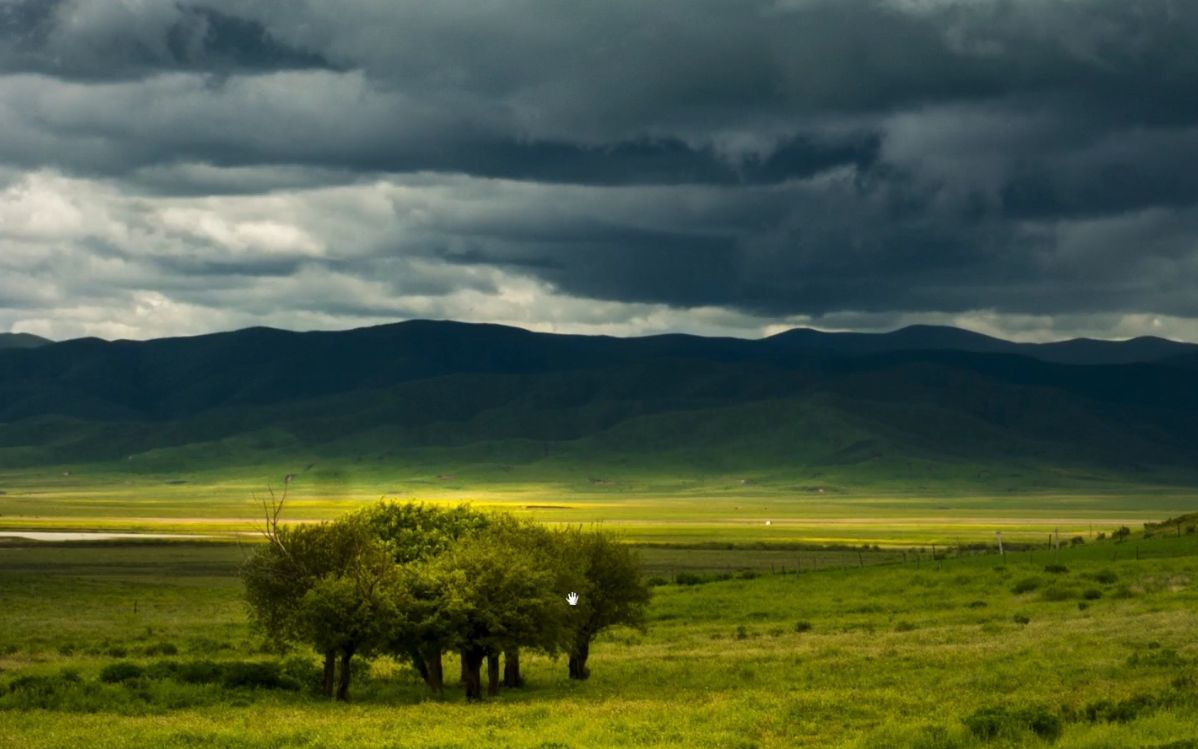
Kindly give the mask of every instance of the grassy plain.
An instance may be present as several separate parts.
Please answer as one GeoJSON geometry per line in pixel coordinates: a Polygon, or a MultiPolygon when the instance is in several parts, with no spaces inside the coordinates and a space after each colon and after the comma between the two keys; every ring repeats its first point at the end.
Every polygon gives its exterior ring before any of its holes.
{"type": "MultiPolygon", "coordinates": [[[[1198,746],[1198,535],[1092,543],[1062,550],[978,555],[855,566],[656,588],[647,632],[617,631],[603,638],[593,652],[594,676],[584,684],[567,680],[564,661],[532,656],[527,664],[530,686],[469,706],[455,690],[432,699],[407,666],[376,660],[348,706],[327,704],[304,690],[236,688],[145,677],[118,684],[99,681],[101,670],[115,662],[156,663],[277,661],[248,630],[236,572],[247,548],[226,542],[74,546],[8,545],[0,550],[0,746],[36,749],[67,747],[541,747],[934,747],[1031,746],[1180,748],[1198,746]]],[[[709,565],[766,569],[772,552],[744,549],[709,565]]]]}
{"type": "Polygon", "coordinates": [[[439,502],[467,501],[529,515],[545,523],[598,524],[638,542],[697,544],[701,543],[838,544],[945,545],[993,540],[996,530],[1012,541],[1040,541],[1055,530],[1072,538],[1198,510],[1198,494],[1188,485],[1135,484],[1124,481],[1065,478],[1051,486],[1021,486],[993,477],[957,482],[945,477],[933,483],[892,477],[863,485],[847,485],[834,477],[795,472],[753,474],[622,470],[593,472],[551,463],[535,468],[485,465],[442,471],[436,467],[336,466],[306,468],[300,464],[259,465],[246,468],[158,472],[115,469],[109,464],[0,471],[0,530],[105,530],[240,534],[254,531],[260,509],[258,499],[272,482],[277,491],[284,475],[292,472],[288,516],[295,520],[332,517],[382,497],[439,502]]]}

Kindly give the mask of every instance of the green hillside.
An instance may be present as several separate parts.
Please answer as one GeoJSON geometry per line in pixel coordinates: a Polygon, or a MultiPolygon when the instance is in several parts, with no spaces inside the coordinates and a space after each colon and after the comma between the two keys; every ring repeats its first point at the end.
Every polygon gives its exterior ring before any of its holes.
{"type": "Polygon", "coordinates": [[[260,329],[189,339],[136,342],[79,341],[0,353],[0,472],[87,466],[108,474],[169,474],[267,469],[306,475],[362,475],[386,470],[452,475],[468,471],[491,482],[593,482],[596,486],[649,477],[683,481],[710,476],[836,489],[970,486],[993,489],[1133,483],[1188,486],[1198,473],[1198,390],[1192,387],[1192,372],[1136,341],[1105,344],[1108,358],[1148,360],[1114,364],[1064,364],[1021,353],[945,349],[953,341],[974,349],[980,336],[942,329],[912,329],[874,338],[797,332],[758,341],[672,336],[637,339],[548,335],[495,326],[419,322],[337,333],[299,334],[260,329]]]}

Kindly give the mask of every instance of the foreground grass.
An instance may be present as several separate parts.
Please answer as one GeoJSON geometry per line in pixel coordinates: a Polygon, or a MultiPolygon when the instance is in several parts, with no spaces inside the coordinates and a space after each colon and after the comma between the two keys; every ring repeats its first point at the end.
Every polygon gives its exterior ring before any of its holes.
{"type": "Polygon", "coordinates": [[[593,679],[580,685],[565,679],[565,662],[534,656],[527,664],[530,686],[479,705],[466,705],[455,691],[430,699],[409,668],[383,659],[357,685],[351,706],[327,704],[301,689],[254,689],[146,678],[107,684],[98,679],[102,668],[120,660],[144,665],[209,660],[220,663],[277,662],[247,629],[235,572],[245,550],[227,545],[1,548],[0,562],[0,747],[542,747],[670,746],[675,747],[925,747],[1038,746],[1050,743],[1016,720],[988,739],[968,726],[979,710],[1035,708],[1062,721],[1057,747],[1188,747],[1198,721],[1198,539],[1193,535],[1020,554],[954,557],[941,561],[840,569],[657,588],[648,632],[616,631],[595,647],[593,679]],[[31,675],[57,685],[65,669],[77,672],[79,681],[53,687],[41,697],[12,685],[31,675]]]}

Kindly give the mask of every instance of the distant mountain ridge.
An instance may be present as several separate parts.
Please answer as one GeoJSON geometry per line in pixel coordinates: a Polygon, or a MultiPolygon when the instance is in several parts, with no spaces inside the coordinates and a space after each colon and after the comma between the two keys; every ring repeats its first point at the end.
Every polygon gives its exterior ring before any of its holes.
{"type": "Polygon", "coordinates": [[[0,350],[34,348],[50,344],[52,342],[46,339],[30,334],[22,333],[0,333],[0,350]]]}
{"type": "Polygon", "coordinates": [[[1184,354],[1198,352],[1198,344],[1179,342],[1157,337],[1139,337],[1127,340],[1105,340],[1082,338],[1046,343],[1018,343],[957,328],[942,326],[913,325],[888,333],[830,333],[801,328],[775,335],[773,339],[797,342],[809,347],[824,346],[842,354],[859,354],[906,350],[950,350],[980,353],[1004,353],[1017,354],[1057,363],[1088,365],[1137,363],[1159,361],[1184,354]]]}
{"type": "Polygon", "coordinates": [[[563,465],[599,470],[751,471],[880,483],[914,472],[929,481],[1010,472],[1038,482],[1069,474],[1187,482],[1198,464],[1198,389],[1192,385],[1198,346],[1159,339],[1020,344],[951,328],[917,326],[886,334],[828,333],[801,329],[758,340],[671,335],[630,338],[544,334],[496,325],[415,321],[348,331],[296,333],[265,328],[141,342],[86,339],[0,352],[0,468],[108,462],[128,470],[189,470],[225,463],[361,461],[370,454],[379,465],[492,466],[540,471],[563,465]]]}

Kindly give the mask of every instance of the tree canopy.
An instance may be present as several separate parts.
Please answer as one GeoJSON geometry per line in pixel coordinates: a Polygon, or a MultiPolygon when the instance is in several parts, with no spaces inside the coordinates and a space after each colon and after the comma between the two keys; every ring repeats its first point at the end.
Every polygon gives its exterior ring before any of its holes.
{"type": "Polygon", "coordinates": [[[599,633],[614,625],[642,626],[649,593],[634,552],[608,535],[579,529],[553,530],[501,513],[484,513],[464,505],[445,507],[410,503],[382,502],[329,523],[289,526],[270,523],[266,543],[249,558],[243,572],[252,621],[263,634],[278,644],[305,644],[325,656],[325,694],[348,700],[351,658],[384,653],[408,660],[435,692],[443,688],[443,653],[456,651],[462,658],[462,681],[468,700],[482,698],[481,666],[487,662],[491,693],[499,689],[498,666],[501,653],[506,661],[504,685],[520,686],[519,653],[524,648],[552,655],[568,653],[570,678],[587,678],[590,645],[599,633]],[[577,606],[566,602],[568,593],[578,593],[577,606]]]}

